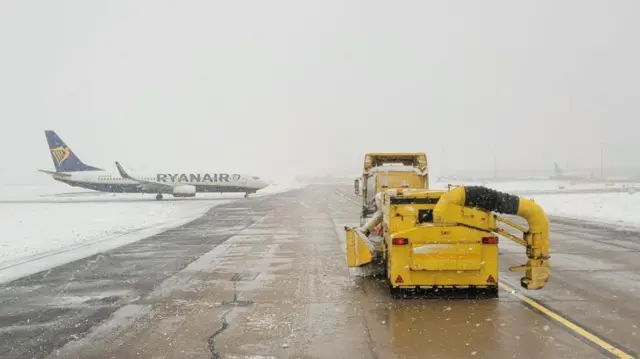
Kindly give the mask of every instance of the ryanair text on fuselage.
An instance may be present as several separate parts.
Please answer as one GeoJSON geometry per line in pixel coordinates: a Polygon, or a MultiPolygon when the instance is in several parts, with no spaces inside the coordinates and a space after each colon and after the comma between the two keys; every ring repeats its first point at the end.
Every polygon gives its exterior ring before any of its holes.
{"type": "Polygon", "coordinates": [[[169,173],[157,173],[156,178],[158,182],[226,182],[238,181],[242,177],[238,174],[216,173],[212,174],[176,173],[173,174],[169,173]]]}

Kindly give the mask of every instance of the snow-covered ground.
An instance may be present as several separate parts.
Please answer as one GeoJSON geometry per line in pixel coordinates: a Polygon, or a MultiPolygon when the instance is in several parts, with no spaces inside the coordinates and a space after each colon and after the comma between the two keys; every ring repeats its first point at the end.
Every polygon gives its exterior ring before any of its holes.
{"type": "Polygon", "coordinates": [[[232,200],[206,201],[141,201],[129,201],[125,199],[93,202],[76,198],[77,201],[65,203],[0,203],[0,282],[17,278],[145,238],[168,229],[188,222],[200,216],[214,205],[225,203],[232,200]]]}
{"type": "Polygon", "coordinates": [[[283,179],[269,185],[269,186],[258,191],[254,196],[269,195],[288,191],[301,188],[306,185],[295,180],[287,179],[283,179]]]}
{"type": "Polygon", "coordinates": [[[550,215],[586,220],[619,225],[623,228],[627,226],[640,227],[640,194],[636,193],[603,193],[601,194],[560,194],[529,196],[525,196],[532,198],[550,215]]]}
{"type": "MultiPolygon", "coordinates": [[[[620,183],[572,183],[568,181],[516,181],[514,182],[500,182],[464,183],[466,185],[481,185],[501,191],[522,195],[527,198],[531,198],[541,205],[548,215],[572,218],[618,225],[622,228],[627,226],[640,227],[640,194],[631,188],[640,188],[640,184],[620,183]],[[571,191],[592,190],[609,190],[626,188],[624,192],[612,193],[571,193],[571,191]]],[[[446,188],[447,183],[437,183],[433,188],[446,188]]],[[[451,183],[458,185],[462,183],[451,183]]]]}
{"type": "Polygon", "coordinates": [[[640,183],[617,183],[613,182],[609,183],[578,183],[567,181],[539,180],[541,181],[524,181],[502,182],[455,182],[457,181],[434,183],[433,188],[446,188],[448,184],[457,185],[480,185],[492,188],[500,191],[511,192],[550,191],[554,190],[559,192],[561,191],[566,192],[578,190],[601,189],[617,189],[633,187],[640,187],[640,183]]]}
{"type": "MultiPolygon", "coordinates": [[[[243,199],[243,194],[199,194],[194,198],[175,198],[168,196],[164,201],[156,201],[154,195],[101,193],[67,186],[63,184],[52,183],[45,185],[22,185],[0,186],[0,282],[10,280],[145,238],[196,219],[214,206],[232,201],[243,199]]],[[[259,191],[253,195],[259,197],[283,192],[304,186],[294,181],[279,181],[259,191]]]]}

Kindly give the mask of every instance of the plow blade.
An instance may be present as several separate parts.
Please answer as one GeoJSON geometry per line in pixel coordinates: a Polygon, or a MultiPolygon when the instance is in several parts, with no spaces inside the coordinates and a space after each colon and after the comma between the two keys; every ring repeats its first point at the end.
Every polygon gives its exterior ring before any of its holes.
{"type": "Polygon", "coordinates": [[[359,267],[372,262],[375,249],[375,247],[371,241],[367,237],[367,236],[356,228],[352,227],[345,227],[346,232],[347,262],[348,267],[359,267]]]}

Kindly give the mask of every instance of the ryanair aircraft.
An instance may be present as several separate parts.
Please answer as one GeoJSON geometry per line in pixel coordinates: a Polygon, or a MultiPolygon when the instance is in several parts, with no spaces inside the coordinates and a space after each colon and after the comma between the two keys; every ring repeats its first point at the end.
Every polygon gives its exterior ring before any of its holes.
{"type": "Polygon", "coordinates": [[[269,185],[256,176],[226,173],[159,173],[148,175],[133,175],[128,172],[116,161],[118,173],[114,173],[95,167],[84,164],[54,131],[46,130],[45,133],[56,171],[38,170],[52,176],[56,180],[74,186],[103,192],[126,193],[156,193],[156,200],[161,200],[164,194],[170,194],[176,197],[194,197],[197,192],[230,193],[245,192],[245,197],[269,185]]]}

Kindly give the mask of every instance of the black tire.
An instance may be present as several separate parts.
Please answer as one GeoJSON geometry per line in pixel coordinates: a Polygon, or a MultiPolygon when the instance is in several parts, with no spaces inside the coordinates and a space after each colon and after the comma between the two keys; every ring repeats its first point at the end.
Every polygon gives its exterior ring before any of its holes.
{"type": "Polygon", "coordinates": [[[163,195],[161,194],[157,194],[156,196],[156,200],[161,200],[163,199],[163,195]]]}

